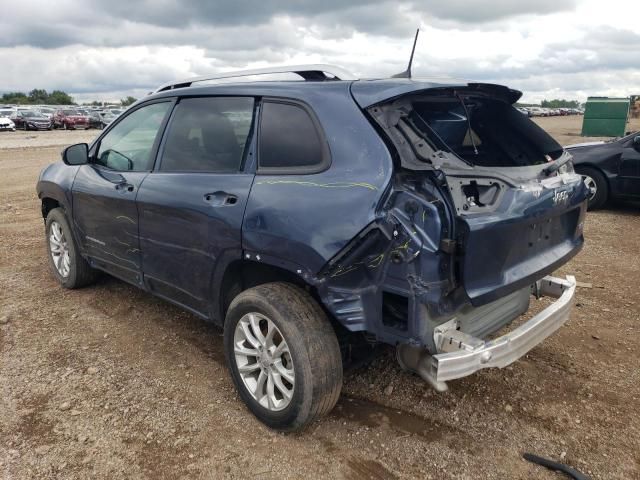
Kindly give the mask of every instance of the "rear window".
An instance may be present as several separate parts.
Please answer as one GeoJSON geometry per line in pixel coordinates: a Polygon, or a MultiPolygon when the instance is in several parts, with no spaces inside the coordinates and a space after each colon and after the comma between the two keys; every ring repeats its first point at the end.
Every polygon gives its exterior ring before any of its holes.
{"type": "Polygon", "coordinates": [[[253,116],[254,99],[242,97],[211,97],[207,98],[192,98],[182,99],[175,109],[168,131],[160,168],[161,171],[180,172],[202,171],[211,172],[236,172],[240,169],[251,129],[253,116]]]}
{"type": "Polygon", "coordinates": [[[263,104],[261,117],[259,143],[259,166],[262,171],[275,170],[282,171],[289,170],[293,172],[320,171],[328,161],[328,154],[315,123],[306,109],[299,105],[288,103],[273,102],[269,101],[263,104]]]}

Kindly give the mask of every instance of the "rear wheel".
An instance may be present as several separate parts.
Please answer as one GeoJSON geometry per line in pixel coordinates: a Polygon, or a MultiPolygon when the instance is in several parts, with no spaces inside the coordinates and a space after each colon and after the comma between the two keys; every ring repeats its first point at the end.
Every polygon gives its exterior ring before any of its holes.
{"type": "Polygon", "coordinates": [[[342,384],[342,359],[337,339],[329,321],[321,308],[307,292],[295,286],[284,283],[269,283],[252,288],[241,293],[233,300],[227,314],[224,329],[225,354],[232,378],[241,398],[256,417],[271,428],[288,431],[301,429],[315,419],[329,412],[334,406],[339,396],[342,384]]]}
{"type": "Polygon", "coordinates": [[[58,281],[66,288],[73,289],[85,286],[93,282],[97,276],[97,271],[91,268],[87,262],[80,254],[63,210],[59,208],[55,208],[48,213],[45,226],[49,262],[52,272],[58,281]]]}
{"type": "Polygon", "coordinates": [[[581,167],[576,169],[576,172],[581,175],[585,184],[589,190],[588,205],[588,210],[594,210],[602,207],[608,199],[609,190],[607,181],[603,174],[597,169],[589,167],[581,167]]]}

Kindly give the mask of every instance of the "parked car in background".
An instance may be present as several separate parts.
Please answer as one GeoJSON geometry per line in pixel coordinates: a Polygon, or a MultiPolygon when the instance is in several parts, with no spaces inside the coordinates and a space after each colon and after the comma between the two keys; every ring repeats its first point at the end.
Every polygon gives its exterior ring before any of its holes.
{"type": "Polygon", "coordinates": [[[48,118],[52,118],[53,114],[55,113],[55,109],[48,107],[38,107],[37,110],[42,114],[48,118]]]}
{"type": "Polygon", "coordinates": [[[57,109],[53,115],[53,128],[72,129],[89,129],[89,117],[80,113],[75,109],[57,109]]]}
{"type": "Polygon", "coordinates": [[[16,129],[15,123],[12,121],[10,116],[12,112],[10,111],[0,111],[0,131],[5,131],[9,130],[14,132],[16,129]]]}
{"type": "Polygon", "coordinates": [[[540,107],[528,107],[529,112],[533,115],[531,116],[545,116],[545,110],[540,107]]]}
{"type": "Polygon", "coordinates": [[[28,110],[18,109],[11,119],[17,128],[25,130],[52,130],[52,123],[50,119],[37,111],[33,110],[28,110]]]}
{"type": "Polygon", "coordinates": [[[575,171],[581,175],[590,191],[589,198],[589,209],[601,208],[610,198],[635,200],[640,199],[640,132],[636,132],[624,137],[608,141],[592,142],[569,145],[564,148],[572,155],[575,171]]]}
{"type": "Polygon", "coordinates": [[[15,109],[7,108],[2,108],[4,109],[0,109],[0,117],[13,118],[15,115],[16,111],[15,109]]]}
{"type": "Polygon", "coordinates": [[[105,122],[99,111],[90,111],[88,116],[89,120],[89,127],[92,128],[98,129],[102,129],[109,123],[105,123],[105,122]]]}
{"type": "MultiPolygon", "coordinates": [[[[574,302],[576,279],[548,276],[582,249],[587,189],[561,145],[512,106],[522,93],[504,86],[478,83],[440,84],[403,78],[360,81],[337,67],[314,65],[291,69],[306,81],[220,83],[198,86],[195,80],[181,80],[164,85],[123,113],[92,142],[67,147],[61,161],[43,169],[37,183],[51,273],[64,288],[76,288],[90,284],[100,269],[180,306],[222,327],[226,361],[240,397],[258,418],[272,428],[296,431],[333,408],[340,394],[344,362],[350,362],[354,344],[369,350],[375,343],[396,346],[399,363],[442,392],[450,381],[487,368],[507,367],[567,322],[574,302]],[[529,309],[531,294],[552,296],[557,299],[513,330],[493,335],[529,309]]],[[[277,73],[285,70],[269,69],[260,73],[277,73]]],[[[255,70],[234,75],[257,75],[255,70]]]]}
{"type": "Polygon", "coordinates": [[[99,113],[103,124],[103,128],[108,125],[112,122],[117,118],[118,118],[119,114],[117,114],[113,113],[113,110],[106,110],[99,113]]]}

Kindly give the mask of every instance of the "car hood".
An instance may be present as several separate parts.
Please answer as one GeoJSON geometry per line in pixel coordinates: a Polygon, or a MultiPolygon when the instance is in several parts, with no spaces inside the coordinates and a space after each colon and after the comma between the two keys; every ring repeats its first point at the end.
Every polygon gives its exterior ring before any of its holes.
{"type": "Polygon", "coordinates": [[[36,117],[27,117],[23,119],[27,122],[48,122],[49,120],[49,118],[42,116],[38,116],[36,117]]]}

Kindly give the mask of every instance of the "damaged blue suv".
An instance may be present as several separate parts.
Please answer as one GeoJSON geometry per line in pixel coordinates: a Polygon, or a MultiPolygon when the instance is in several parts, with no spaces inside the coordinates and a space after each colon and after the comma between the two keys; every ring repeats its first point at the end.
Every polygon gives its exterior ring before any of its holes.
{"type": "Polygon", "coordinates": [[[92,143],[66,147],[59,162],[44,168],[38,182],[51,270],[63,287],[76,288],[90,284],[101,270],[180,306],[224,328],[224,349],[231,375],[241,398],[258,418],[273,429],[296,430],[331,410],[339,397],[344,367],[355,345],[394,345],[399,363],[442,391],[450,381],[489,367],[505,367],[555,332],[570,316],[576,279],[547,276],[581,250],[588,192],[564,148],[512,106],[522,93],[499,85],[476,83],[440,84],[403,78],[359,80],[335,66],[313,65],[196,78],[167,84],[126,111],[92,143]],[[528,310],[531,295],[556,297],[546,308],[503,335],[496,333],[528,310]],[[257,74],[296,74],[300,80],[256,81],[257,74]]]}

